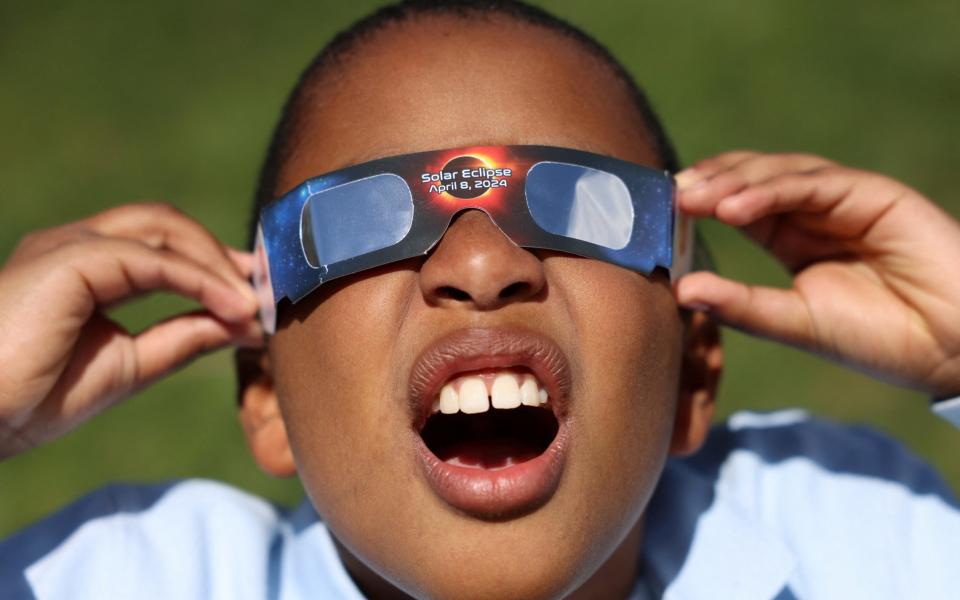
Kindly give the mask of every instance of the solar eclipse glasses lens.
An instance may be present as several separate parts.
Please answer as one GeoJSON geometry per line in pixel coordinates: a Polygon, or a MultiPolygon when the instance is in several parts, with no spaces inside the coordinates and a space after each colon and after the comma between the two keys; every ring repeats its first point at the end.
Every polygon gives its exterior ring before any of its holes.
{"type": "Polygon", "coordinates": [[[674,213],[674,185],[669,173],[609,157],[576,150],[543,146],[488,146],[421,152],[366,162],[312,178],[262,209],[257,233],[254,283],[261,305],[261,318],[268,333],[275,331],[276,304],[285,298],[295,303],[327,281],[408,258],[425,255],[435,246],[459,211],[474,209],[484,211],[501,231],[518,246],[554,250],[601,260],[648,275],[659,266],[675,277],[688,269],[692,246],[692,222],[674,213]]]}

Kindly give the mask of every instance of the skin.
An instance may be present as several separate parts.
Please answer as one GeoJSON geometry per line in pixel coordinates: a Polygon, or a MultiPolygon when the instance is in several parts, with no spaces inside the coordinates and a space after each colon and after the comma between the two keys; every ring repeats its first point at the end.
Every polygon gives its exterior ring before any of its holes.
{"type": "MultiPolygon", "coordinates": [[[[426,260],[407,261],[331,286],[289,310],[270,346],[272,377],[298,472],[317,510],[338,538],[361,588],[385,597],[397,595],[380,577],[410,594],[429,597],[544,598],[566,595],[615,597],[628,593],[635,578],[640,515],[651,494],[671,446],[679,389],[683,327],[666,277],[649,278],[605,263],[556,253],[527,251],[511,243],[482,212],[462,213],[426,260]],[[555,339],[570,360],[574,383],[572,448],[558,491],[544,507],[524,516],[494,523],[461,514],[438,499],[417,469],[405,385],[416,357],[443,334],[464,328],[526,326],[555,339]],[[504,299],[500,291],[518,283],[525,285],[504,299]],[[466,298],[449,294],[451,287],[466,293],[466,298]]],[[[320,82],[322,96],[302,115],[301,142],[280,176],[284,191],[316,174],[377,157],[459,145],[540,143],[589,150],[649,165],[657,164],[625,89],[597,59],[558,34],[501,20],[479,25],[448,18],[432,18],[381,31],[320,82]],[[453,86],[448,75],[472,66],[453,86]]],[[[698,422],[708,422],[709,410],[703,410],[698,422]]]]}
{"type": "Polygon", "coordinates": [[[699,162],[679,177],[680,207],[693,216],[710,217],[737,228],[774,255],[793,275],[792,286],[782,290],[736,282],[711,273],[694,273],[678,282],[677,301],[690,308],[706,310],[721,322],[825,356],[892,383],[912,387],[937,398],[960,395],[960,231],[959,223],[915,190],[888,177],[839,165],[821,157],[802,154],[764,155],[755,151],[731,152],[699,162]]]}
{"type": "MultiPolygon", "coordinates": [[[[957,395],[960,386],[960,225],[916,191],[880,175],[843,167],[817,157],[733,152],[706,159],[678,176],[680,209],[737,227],[766,247],[794,273],[793,285],[783,290],[753,287],[708,273],[688,274],[671,291],[662,277],[645,278],[596,261],[519,249],[506,241],[482,214],[470,213],[458,219],[432,255],[334,283],[284,313],[281,330],[264,353],[249,276],[251,256],[223,246],[197,222],[161,203],[129,205],[26,236],[0,270],[0,455],[8,457],[56,438],[96,414],[213,348],[241,345],[245,371],[241,420],[255,458],[268,473],[299,476],[340,542],[341,554],[356,582],[373,598],[413,595],[441,597],[623,597],[630,587],[642,538],[640,516],[668,453],[692,453],[704,439],[721,360],[715,328],[697,311],[683,327],[675,302],[753,333],[809,349],[933,395],[957,395]],[[456,514],[430,494],[412,461],[402,391],[412,358],[435,337],[463,326],[520,324],[552,336],[568,355],[573,373],[574,443],[559,490],[544,507],[522,517],[490,524],[456,514]],[[198,301],[201,310],[172,317],[134,335],[107,319],[104,308],[161,289],[198,301]],[[504,299],[498,292],[517,280],[528,284],[504,299]],[[457,287],[468,299],[442,293],[443,286],[457,287]]],[[[653,165],[645,134],[619,84],[591,57],[561,37],[512,23],[448,20],[414,22],[373,36],[314,101],[299,149],[282,174],[285,189],[316,173],[382,155],[478,143],[537,143],[573,146],[653,165]],[[469,77],[452,87],[450,73],[469,63],[469,77]]]]}

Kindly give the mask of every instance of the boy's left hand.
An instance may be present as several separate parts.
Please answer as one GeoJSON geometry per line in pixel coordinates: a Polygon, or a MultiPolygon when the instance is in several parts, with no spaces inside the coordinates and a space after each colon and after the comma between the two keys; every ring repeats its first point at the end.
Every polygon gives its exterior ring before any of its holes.
{"type": "Polygon", "coordinates": [[[706,272],[690,273],[676,283],[676,298],[683,307],[705,309],[721,322],[761,336],[804,348],[865,370],[871,374],[939,396],[960,395],[960,224],[915,190],[882,175],[841,166],[811,155],[729,152],[700,162],[677,176],[680,210],[697,217],[712,217],[740,229],[781,261],[793,275],[792,287],[785,290],[749,285],[706,272]]]}

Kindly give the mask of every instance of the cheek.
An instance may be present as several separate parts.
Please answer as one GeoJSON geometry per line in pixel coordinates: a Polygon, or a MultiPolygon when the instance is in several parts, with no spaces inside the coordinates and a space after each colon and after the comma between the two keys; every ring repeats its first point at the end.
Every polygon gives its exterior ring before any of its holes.
{"type": "Polygon", "coordinates": [[[668,283],[652,281],[609,265],[595,263],[579,277],[567,277],[563,281],[578,282],[563,289],[576,331],[578,346],[575,419],[572,425],[577,446],[571,471],[583,489],[602,490],[604,502],[592,502],[591,511],[595,516],[594,526],[607,527],[611,536],[622,535],[639,516],[653,491],[666,458],[671,437],[677,397],[680,363],[681,323],[668,283]]]}
{"type": "Polygon", "coordinates": [[[593,389],[596,400],[583,408],[591,414],[585,433],[594,444],[610,453],[611,462],[617,462],[617,456],[634,464],[638,458],[657,460],[665,456],[671,433],[676,404],[680,363],[681,327],[669,291],[638,278],[633,287],[640,288],[632,294],[625,294],[607,311],[596,311],[588,328],[582,335],[583,345],[592,349],[584,354],[585,383],[593,389]]]}
{"type": "Polygon", "coordinates": [[[384,509],[384,489],[403,489],[407,475],[396,468],[396,461],[391,459],[407,441],[403,437],[409,428],[403,406],[398,406],[396,387],[389,379],[388,365],[398,364],[397,326],[402,320],[402,297],[408,285],[403,273],[397,273],[364,280],[336,289],[322,298],[295,309],[295,318],[273,339],[271,351],[275,358],[277,390],[300,477],[314,504],[325,515],[360,514],[384,509]]]}

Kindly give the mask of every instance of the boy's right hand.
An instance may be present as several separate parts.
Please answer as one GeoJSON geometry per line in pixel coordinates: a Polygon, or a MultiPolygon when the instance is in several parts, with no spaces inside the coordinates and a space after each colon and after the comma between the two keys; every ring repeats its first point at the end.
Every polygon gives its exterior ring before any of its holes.
{"type": "Polygon", "coordinates": [[[248,281],[250,256],[221,245],[204,227],[166,204],[142,204],[119,207],[78,222],[34,233],[24,238],[0,272],[0,458],[8,457],[65,433],[89,417],[208,351],[228,345],[260,345],[263,337],[256,318],[257,303],[248,281]],[[131,334],[105,316],[104,309],[152,291],[168,291],[198,301],[205,310],[173,316],[138,334],[131,334]]]}

